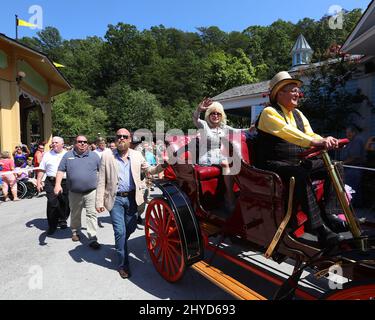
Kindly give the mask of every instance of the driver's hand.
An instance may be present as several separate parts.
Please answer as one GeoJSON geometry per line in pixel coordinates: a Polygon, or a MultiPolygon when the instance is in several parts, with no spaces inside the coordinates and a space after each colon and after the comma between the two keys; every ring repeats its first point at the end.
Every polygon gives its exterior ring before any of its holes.
{"type": "Polygon", "coordinates": [[[330,137],[325,138],[326,142],[326,148],[329,149],[337,149],[339,146],[339,140],[333,137],[329,136],[330,137]]]}
{"type": "Polygon", "coordinates": [[[339,146],[338,139],[337,139],[333,137],[326,137],[328,138],[318,139],[314,139],[311,144],[312,146],[317,147],[322,147],[328,150],[338,148],[339,146]]]}

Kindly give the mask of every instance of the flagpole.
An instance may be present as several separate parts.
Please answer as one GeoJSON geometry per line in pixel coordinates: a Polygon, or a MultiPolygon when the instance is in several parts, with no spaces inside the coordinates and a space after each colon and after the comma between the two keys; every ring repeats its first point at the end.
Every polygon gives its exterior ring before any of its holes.
{"type": "Polygon", "coordinates": [[[15,15],[16,21],[16,40],[18,40],[18,15],[15,15]]]}

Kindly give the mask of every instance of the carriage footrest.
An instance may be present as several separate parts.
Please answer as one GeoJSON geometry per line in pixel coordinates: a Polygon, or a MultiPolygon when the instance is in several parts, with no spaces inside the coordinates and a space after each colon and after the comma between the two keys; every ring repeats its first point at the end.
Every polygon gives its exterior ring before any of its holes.
{"type": "Polygon", "coordinates": [[[222,231],[222,228],[216,226],[207,222],[202,222],[201,221],[200,226],[202,230],[202,231],[206,232],[208,236],[216,235],[217,234],[221,231],[222,231]]]}
{"type": "Polygon", "coordinates": [[[254,291],[244,285],[228,275],[203,261],[200,261],[192,266],[193,269],[198,272],[206,278],[216,285],[220,287],[233,296],[238,299],[243,300],[267,300],[266,298],[254,291]]]}

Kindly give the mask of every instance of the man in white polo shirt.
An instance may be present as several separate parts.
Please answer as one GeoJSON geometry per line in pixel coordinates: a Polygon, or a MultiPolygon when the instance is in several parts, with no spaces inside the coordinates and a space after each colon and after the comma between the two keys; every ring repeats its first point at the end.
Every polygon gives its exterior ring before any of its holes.
{"type": "Polygon", "coordinates": [[[57,171],[62,158],[66,152],[63,148],[64,146],[64,140],[60,137],[53,137],[51,145],[53,146],[51,152],[45,153],[39,166],[40,170],[37,177],[37,188],[39,192],[43,189],[41,181],[44,173],[47,175],[44,188],[47,196],[47,218],[49,227],[47,233],[48,235],[52,235],[57,229],[58,225],[64,230],[67,226],[67,222],[70,212],[68,197],[68,193],[65,176],[61,184],[64,191],[58,195],[55,195],[54,190],[57,171]]]}

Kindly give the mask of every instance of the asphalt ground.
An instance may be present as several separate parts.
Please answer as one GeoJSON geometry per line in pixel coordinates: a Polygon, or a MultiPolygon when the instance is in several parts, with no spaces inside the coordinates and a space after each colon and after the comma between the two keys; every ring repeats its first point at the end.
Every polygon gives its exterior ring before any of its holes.
{"type": "MultiPolygon", "coordinates": [[[[140,224],[129,240],[130,262],[133,277],[125,280],[120,278],[116,270],[116,257],[113,230],[108,212],[98,215],[102,228],[98,228],[98,240],[102,246],[100,250],[95,251],[89,247],[85,229],[85,218],[82,219],[83,228],[80,242],[72,242],[70,229],[58,230],[53,236],[47,236],[46,199],[43,195],[32,199],[25,199],[18,202],[0,203],[0,295],[0,299],[7,300],[172,300],[233,300],[232,296],[210,282],[191,268],[187,269],[183,278],[178,282],[173,284],[166,281],[157,273],[149,257],[145,244],[144,227],[140,224]]],[[[247,286],[261,294],[271,300],[279,287],[231,263],[207,250],[204,255],[213,265],[247,286]]],[[[266,259],[261,253],[248,250],[227,239],[219,247],[282,279],[286,280],[293,271],[294,261],[288,260],[281,264],[266,259]]],[[[316,279],[312,270],[308,270],[303,273],[300,287],[317,297],[329,289],[329,283],[326,278],[316,279]]],[[[335,277],[336,283],[345,283],[347,279],[335,277]]],[[[213,244],[222,239],[210,238],[213,244]]],[[[367,214],[373,216],[373,212],[367,214]]]]}
{"type": "MultiPolygon", "coordinates": [[[[114,236],[109,214],[105,213],[100,215],[100,220],[103,227],[98,229],[98,240],[102,246],[100,250],[95,251],[88,246],[86,231],[82,230],[81,242],[72,242],[70,229],[59,230],[52,236],[46,236],[47,225],[46,214],[46,198],[43,196],[39,198],[27,199],[16,202],[0,203],[0,299],[7,300],[21,299],[32,300],[89,300],[94,299],[107,300],[219,300],[233,299],[228,294],[211,283],[193,270],[189,268],[180,282],[173,284],[167,282],[156,272],[146,250],[143,226],[139,226],[129,240],[130,260],[132,275],[131,279],[121,279],[116,269],[116,255],[114,245],[114,236]]],[[[85,227],[85,219],[81,220],[85,227]]]]}

